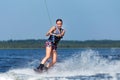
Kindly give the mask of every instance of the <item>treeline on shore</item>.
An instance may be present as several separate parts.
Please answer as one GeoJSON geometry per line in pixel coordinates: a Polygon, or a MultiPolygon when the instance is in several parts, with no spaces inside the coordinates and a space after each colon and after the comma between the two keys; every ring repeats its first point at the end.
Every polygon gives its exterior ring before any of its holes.
{"type": "MultiPolygon", "coordinates": [[[[79,41],[67,40],[64,40],[60,41],[60,42],[58,46],[60,48],[120,48],[120,40],[93,40],[79,41]]],[[[12,40],[4,41],[0,41],[0,49],[4,49],[19,48],[19,49],[22,48],[44,48],[45,46],[45,41],[47,40],[36,40],[32,39],[34,40],[30,39],[32,40],[12,40]]]]}

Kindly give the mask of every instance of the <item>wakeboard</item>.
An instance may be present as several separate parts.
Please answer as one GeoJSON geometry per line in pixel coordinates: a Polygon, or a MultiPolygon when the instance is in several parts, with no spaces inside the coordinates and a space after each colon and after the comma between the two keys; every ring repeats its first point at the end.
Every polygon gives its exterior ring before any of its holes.
{"type": "Polygon", "coordinates": [[[37,73],[42,73],[43,71],[44,70],[36,69],[32,69],[37,73]]]}
{"type": "Polygon", "coordinates": [[[37,73],[41,73],[49,71],[48,70],[48,68],[43,68],[43,70],[42,70],[35,68],[36,69],[32,69],[37,73]]]}

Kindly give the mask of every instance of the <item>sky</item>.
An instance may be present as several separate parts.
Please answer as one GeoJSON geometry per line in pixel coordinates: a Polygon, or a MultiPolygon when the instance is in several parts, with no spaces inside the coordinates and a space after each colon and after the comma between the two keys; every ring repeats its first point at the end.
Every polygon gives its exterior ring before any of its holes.
{"type": "Polygon", "coordinates": [[[45,39],[49,38],[45,36],[46,32],[50,29],[51,26],[55,25],[55,22],[57,18],[59,18],[63,19],[63,27],[66,31],[65,35],[63,39],[66,40],[102,40],[106,39],[115,40],[120,40],[120,0],[46,0],[47,5],[49,14],[52,22],[51,24],[50,22],[45,4],[45,0],[0,0],[0,40],[8,40],[12,39],[15,40],[34,39],[45,39]]]}

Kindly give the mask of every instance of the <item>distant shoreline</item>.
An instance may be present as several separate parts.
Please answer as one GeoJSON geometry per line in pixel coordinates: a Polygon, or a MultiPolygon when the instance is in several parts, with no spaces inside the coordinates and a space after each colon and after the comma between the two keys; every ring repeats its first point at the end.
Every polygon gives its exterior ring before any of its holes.
{"type": "MultiPolygon", "coordinates": [[[[120,48],[120,40],[90,40],[82,41],[68,40],[64,40],[60,41],[60,42],[58,46],[60,49],[69,48],[120,48]]],[[[44,46],[46,40],[41,39],[41,40],[30,39],[28,40],[14,40],[0,41],[0,49],[40,49],[45,48],[45,44],[44,46]]]]}
{"type": "MultiPolygon", "coordinates": [[[[0,50],[30,50],[35,49],[33,50],[37,49],[35,50],[42,49],[46,49],[44,48],[0,48],[0,50]]],[[[101,48],[97,47],[99,48],[57,48],[60,49],[111,49],[109,48],[114,49],[120,49],[120,47],[113,47],[105,48],[101,48]]]]}

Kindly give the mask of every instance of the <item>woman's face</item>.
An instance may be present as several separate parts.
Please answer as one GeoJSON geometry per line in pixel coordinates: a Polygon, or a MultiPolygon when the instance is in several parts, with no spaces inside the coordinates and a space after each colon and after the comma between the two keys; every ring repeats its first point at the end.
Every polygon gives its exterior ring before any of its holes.
{"type": "Polygon", "coordinates": [[[56,24],[58,27],[59,28],[63,27],[62,26],[62,22],[61,21],[57,21],[56,24]]]}

